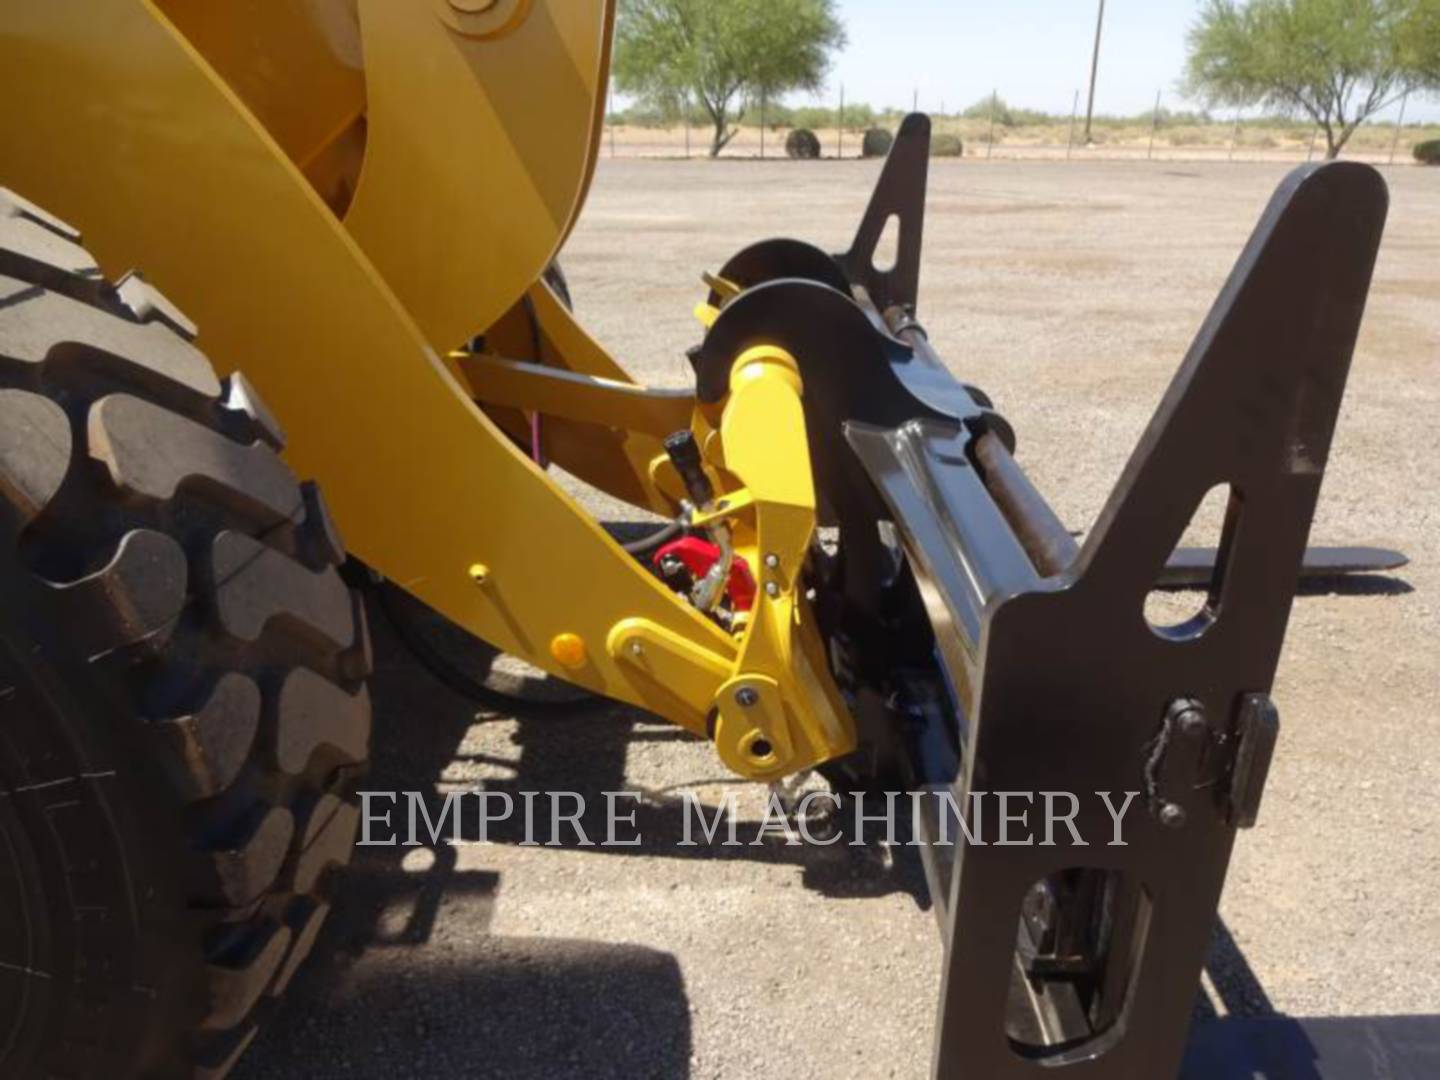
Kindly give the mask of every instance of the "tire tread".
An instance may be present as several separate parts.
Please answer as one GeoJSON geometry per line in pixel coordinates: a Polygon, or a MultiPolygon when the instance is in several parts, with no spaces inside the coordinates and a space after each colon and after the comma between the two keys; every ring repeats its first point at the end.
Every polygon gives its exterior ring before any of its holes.
{"type": "MultiPolygon", "coordinates": [[[[124,729],[109,734],[152,763],[160,782],[60,765],[60,731],[36,731],[23,763],[49,762],[49,771],[25,766],[57,799],[80,781],[87,800],[141,800],[167,810],[187,846],[129,856],[130,896],[93,874],[70,872],[73,889],[96,889],[94,946],[119,959],[141,947],[141,924],[119,917],[127,905],[143,912],[147,859],[166,860],[183,886],[195,936],[190,971],[160,974],[203,985],[185,1022],[165,1034],[163,1057],[138,1063],[143,1074],[223,1078],[254,1037],[267,1000],[283,991],[310,950],[331,906],[331,870],[348,862],[358,818],[353,787],[368,754],[370,656],[362,605],[337,574],[345,550],[317,488],[299,484],[279,457],[284,432],[252,387],[237,372],[222,383],[192,343],[196,328],[176,305],[137,273],[107,284],[71,226],[0,187],[0,510],[56,624],[74,628],[66,642],[92,677],[131,712],[124,729]],[[73,547],[62,562],[83,569],[62,579],[31,548],[73,547]]],[[[129,1076],[139,1046],[157,1042],[141,1023],[116,1035],[119,989],[50,985],[53,1032],[29,1067],[40,1075],[129,1076]]],[[[83,867],[103,837],[80,824],[93,819],[71,809],[61,840],[68,866],[83,867]]]]}

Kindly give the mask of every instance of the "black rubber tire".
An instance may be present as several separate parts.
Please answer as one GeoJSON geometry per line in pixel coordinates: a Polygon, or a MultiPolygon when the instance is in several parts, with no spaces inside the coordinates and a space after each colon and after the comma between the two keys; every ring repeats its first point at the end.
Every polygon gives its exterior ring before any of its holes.
{"type": "Polygon", "coordinates": [[[888,129],[880,128],[872,128],[866,131],[862,139],[862,157],[867,158],[874,158],[885,157],[889,153],[894,141],[894,136],[888,129]]]}
{"type": "Polygon", "coordinates": [[[787,156],[793,160],[818,160],[822,154],[822,148],[818,138],[813,131],[803,128],[798,128],[791,131],[787,137],[785,145],[787,156]]]}
{"type": "Polygon", "coordinates": [[[574,304],[567,277],[561,264],[557,260],[551,262],[546,268],[542,276],[545,281],[567,309],[573,313],[574,309],[574,304]]]}
{"type": "Polygon", "coordinates": [[[449,688],[496,714],[529,716],[568,712],[593,705],[599,695],[509,656],[465,630],[388,580],[374,580],[374,594],[378,607],[403,644],[428,672],[449,688]]]}
{"type": "Polygon", "coordinates": [[[308,953],[329,909],[337,868],[349,861],[359,816],[353,789],[368,757],[370,706],[364,681],[371,663],[362,606],[335,571],[345,552],[314,485],[299,484],[278,457],[282,433],[241,375],[218,381],[183,315],[136,275],[106,284],[72,228],[0,188],[0,868],[0,1077],[223,1077],[308,953]]]}

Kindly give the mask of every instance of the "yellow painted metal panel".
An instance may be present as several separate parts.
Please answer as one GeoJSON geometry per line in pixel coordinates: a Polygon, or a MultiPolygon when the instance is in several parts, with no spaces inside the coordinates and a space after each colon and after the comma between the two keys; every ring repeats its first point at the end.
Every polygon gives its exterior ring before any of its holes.
{"type": "Polygon", "coordinates": [[[454,349],[498,319],[541,274],[568,233],[588,185],[598,141],[614,1],[535,0],[513,31],[490,38],[469,37],[454,30],[424,3],[359,0],[369,100],[367,156],[347,225],[398,294],[430,344],[438,350],[454,349]]]}
{"type": "Polygon", "coordinates": [[[158,6],[244,101],[295,163],[304,165],[333,140],[366,108],[361,37],[355,0],[221,0],[156,0],[158,6]]]}
{"type": "Polygon", "coordinates": [[[291,435],[289,459],[301,473],[320,477],[351,550],[457,622],[506,650],[556,671],[548,643],[568,632],[588,642],[589,665],[564,677],[626,700],[646,703],[616,667],[604,642],[619,615],[647,620],[713,654],[734,660],[734,640],[665,590],[515,449],[458,389],[381,275],[238,98],[151,3],[134,0],[50,0],[11,7],[0,24],[0,71],[23,92],[0,96],[0,180],[79,225],[109,273],[137,264],[202,327],[201,342],[223,372],[244,367],[291,435]],[[469,574],[477,562],[489,568],[481,586],[469,574]]]}

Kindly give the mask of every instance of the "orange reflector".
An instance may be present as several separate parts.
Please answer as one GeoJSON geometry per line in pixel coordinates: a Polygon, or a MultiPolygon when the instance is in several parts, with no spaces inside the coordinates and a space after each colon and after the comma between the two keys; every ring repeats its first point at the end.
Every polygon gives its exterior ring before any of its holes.
{"type": "Polygon", "coordinates": [[[565,667],[573,670],[584,667],[588,661],[587,649],[584,640],[576,634],[567,632],[555,636],[550,643],[550,651],[555,660],[565,667]]]}

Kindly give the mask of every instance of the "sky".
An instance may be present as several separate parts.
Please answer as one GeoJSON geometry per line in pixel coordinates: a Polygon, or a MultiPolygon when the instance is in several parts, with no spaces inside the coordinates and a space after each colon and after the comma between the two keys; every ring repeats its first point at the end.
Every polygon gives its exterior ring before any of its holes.
{"type": "MultiPolygon", "coordinates": [[[[822,99],[833,102],[843,81],[847,100],[908,108],[917,89],[921,110],[958,110],[996,91],[1012,105],[1068,114],[1078,89],[1084,111],[1099,0],[838,0],[850,42],[836,59],[822,99]]],[[[1182,98],[1177,85],[1184,66],[1186,32],[1199,10],[1200,0],[1107,0],[1095,112],[1131,115],[1152,109],[1158,90],[1164,106],[1173,109],[1198,107],[1182,98]]],[[[1406,120],[1440,120],[1440,101],[1410,101],[1406,120]]],[[[1397,105],[1385,112],[1388,120],[1399,110],[1397,105]]]]}

